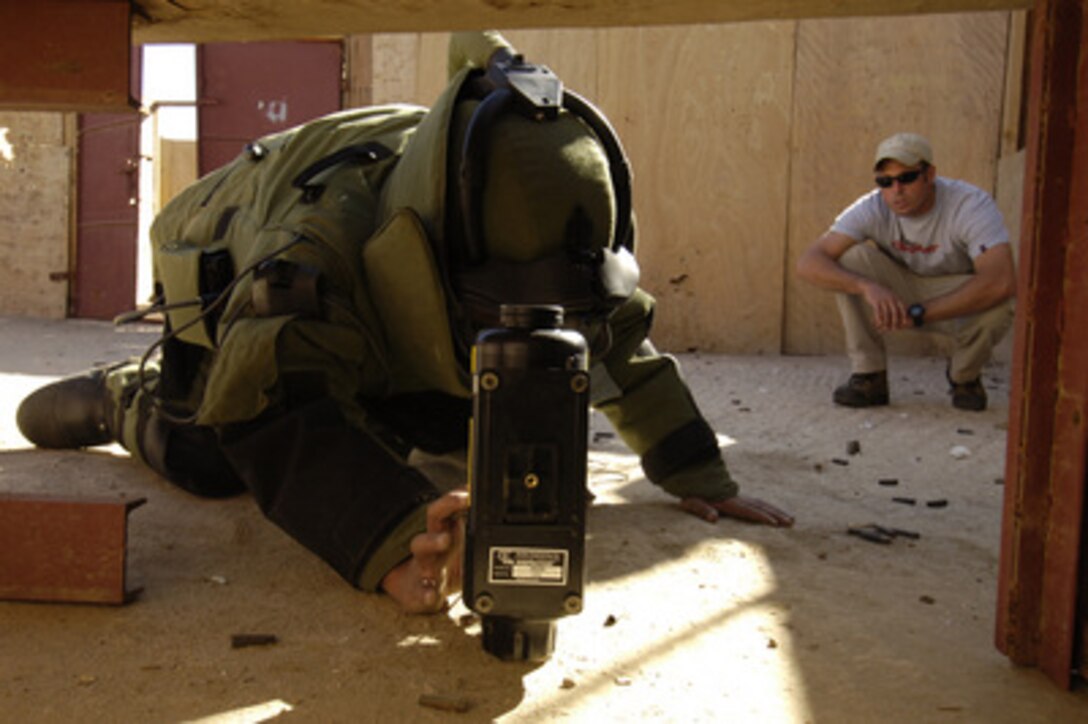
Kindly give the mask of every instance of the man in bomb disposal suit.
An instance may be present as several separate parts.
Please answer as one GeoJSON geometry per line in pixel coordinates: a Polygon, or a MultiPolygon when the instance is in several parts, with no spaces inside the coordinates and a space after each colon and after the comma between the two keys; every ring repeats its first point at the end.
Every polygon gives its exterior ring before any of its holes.
{"type": "Polygon", "coordinates": [[[437,611],[460,585],[461,515],[468,502],[463,488],[444,491],[419,461],[463,454],[471,409],[468,355],[477,331],[497,325],[502,303],[562,305],[567,322],[586,337],[591,351],[591,400],[638,456],[647,478],[681,500],[683,508],[711,522],[723,515],[771,525],[792,525],[791,516],[760,500],[741,496],[723,461],[715,435],[698,410],[672,358],[657,353],[647,339],[655,302],[637,286],[629,171],[617,138],[591,105],[568,91],[546,92],[558,86],[546,68],[525,64],[499,33],[456,33],[450,42],[450,84],[432,109],[401,105],[342,111],[251,144],[239,158],[195,183],[164,208],[151,229],[158,309],[166,312],[165,336],[142,359],[105,367],[46,386],[25,398],[16,416],[23,435],[40,447],[74,448],[115,442],[172,482],[198,495],[216,497],[250,491],[266,516],[363,591],[384,591],[409,612],[437,611]]]}

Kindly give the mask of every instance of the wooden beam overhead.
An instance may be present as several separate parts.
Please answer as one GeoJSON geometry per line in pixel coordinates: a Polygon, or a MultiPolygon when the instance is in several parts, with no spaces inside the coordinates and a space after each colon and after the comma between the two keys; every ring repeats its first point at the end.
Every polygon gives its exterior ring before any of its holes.
{"type": "Polygon", "coordinates": [[[0,26],[3,30],[0,55],[0,107],[16,110],[128,111],[134,107],[130,97],[130,6],[126,0],[96,0],[92,2],[67,2],[60,0],[39,0],[30,3],[0,2],[0,26]]]}
{"type": "Polygon", "coordinates": [[[877,4],[868,0],[623,0],[300,0],[289,2],[278,0],[188,0],[133,0],[133,30],[135,43],[198,42],[341,37],[359,33],[422,32],[481,29],[639,26],[714,23],[782,19],[943,13],[1021,9],[1031,7],[1031,0],[885,0],[877,4]]]}

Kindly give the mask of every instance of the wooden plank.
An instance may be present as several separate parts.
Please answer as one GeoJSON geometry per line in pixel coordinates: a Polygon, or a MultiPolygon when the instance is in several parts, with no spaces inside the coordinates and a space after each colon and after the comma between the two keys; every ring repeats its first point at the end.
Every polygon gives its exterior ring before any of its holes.
{"type": "Polygon", "coordinates": [[[197,180],[197,144],[195,140],[187,140],[168,138],[156,138],[155,165],[154,163],[155,174],[153,186],[153,212],[157,213],[180,192],[197,180]]]}
{"type": "Polygon", "coordinates": [[[234,0],[142,0],[132,25],[136,43],[236,41],[339,36],[356,33],[387,32],[432,32],[486,28],[502,29],[649,26],[833,17],[998,10],[1029,7],[1031,0],[887,0],[877,3],[866,0],[643,0],[635,4],[627,0],[512,0],[501,2],[473,0],[354,0],[332,3],[322,0],[247,0],[244,4],[234,0]]]}
{"type": "Polygon", "coordinates": [[[642,285],[660,300],[653,337],[663,349],[742,353],[776,353],[779,349],[783,270],[794,22],[771,22],[738,25],[602,30],[598,104],[607,113],[626,147],[633,169],[642,285]]]}
{"type": "Polygon", "coordinates": [[[0,83],[0,108],[27,110],[71,110],[105,112],[133,111],[134,105],[129,96],[130,52],[130,30],[129,3],[124,0],[99,0],[95,2],[66,2],[62,0],[37,0],[31,3],[0,2],[0,25],[5,35],[0,47],[0,67],[5,68],[0,83]]]}
{"type": "MultiPolygon", "coordinates": [[[[966,180],[993,193],[1001,113],[1008,26],[1005,14],[971,14],[891,19],[814,20],[801,22],[798,38],[790,182],[785,333],[784,352],[799,354],[843,354],[843,336],[833,295],[797,280],[792,271],[798,257],[849,203],[872,188],[872,152],[882,138],[906,129],[927,135],[933,145],[939,174],[966,180]]],[[[922,335],[902,335],[888,344],[892,353],[936,353],[940,348],[922,335]]]]}
{"type": "Polygon", "coordinates": [[[373,84],[374,68],[374,36],[370,34],[359,34],[350,36],[344,39],[344,64],[347,70],[346,75],[347,87],[345,93],[343,106],[348,109],[375,105],[373,84]]]}
{"type": "Polygon", "coordinates": [[[1027,11],[1016,11],[1009,15],[1009,32],[1005,81],[1000,148],[1000,157],[1011,155],[1023,149],[1023,131],[1025,107],[1025,96],[1024,91],[1027,69],[1027,11]]]}

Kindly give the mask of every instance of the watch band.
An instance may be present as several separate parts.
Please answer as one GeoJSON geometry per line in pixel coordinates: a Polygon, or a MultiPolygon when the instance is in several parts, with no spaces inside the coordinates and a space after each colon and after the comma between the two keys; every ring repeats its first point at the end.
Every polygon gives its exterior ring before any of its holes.
{"type": "Polygon", "coordinates": [[[908,315],[912,320],[915,327],[920,327],[924,325],[925,312],[925,308],[921,303],[916,303],[909,306],[907,310],[908,315]]]}

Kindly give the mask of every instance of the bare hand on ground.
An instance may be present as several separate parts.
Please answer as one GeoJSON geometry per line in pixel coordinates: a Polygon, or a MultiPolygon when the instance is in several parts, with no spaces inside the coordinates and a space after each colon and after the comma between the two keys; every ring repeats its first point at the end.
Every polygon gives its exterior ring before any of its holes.
{"type": "Polygon", "coordinates": [[[469,503],[467,491],[461,489],[447,493],[427,507],[427,531],[415,536],[410,543],[411,557],[393,569],[382,579],[381,588],[408,613],[433,613],[443,610],[448,596],[460,591],[462,583],[462,554],[464,543],[464,518],[460,514],[467,510],[469,503]]]}
{"type": "Polygon", "coordinates": [[[759,499],[736,496],[724,500],[712,502],[696,497],[684,498],[680,504],[682,509],[709,522],[715,522],[722,516],[778,527],[791,527],[795,521],[792,516],[773,505],[759,499]]]}

